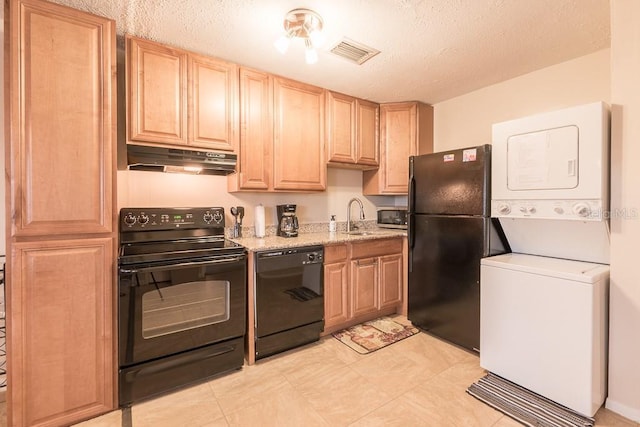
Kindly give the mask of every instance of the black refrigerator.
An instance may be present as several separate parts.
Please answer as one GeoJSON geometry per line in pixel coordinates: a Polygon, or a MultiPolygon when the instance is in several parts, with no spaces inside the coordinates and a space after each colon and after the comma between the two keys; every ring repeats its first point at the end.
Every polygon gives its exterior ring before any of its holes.
{"type": "Polygon", "coordinates": [[[467,349],[479,351],[480,335],[480,258],[507,252],[509,247],[498,221],[490,217],[491,159],[491,145],[481,146],[410,157],[408,237],[409,245],[408,270],[408,319],[416,326],[436,336],[467,349]]]}

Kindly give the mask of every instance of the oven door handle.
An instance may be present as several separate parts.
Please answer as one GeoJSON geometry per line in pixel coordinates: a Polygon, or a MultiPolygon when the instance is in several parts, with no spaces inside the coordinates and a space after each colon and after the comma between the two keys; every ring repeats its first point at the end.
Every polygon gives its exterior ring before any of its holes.
{"type": "Polygon", "coordinates": [[[196,261],[182,263],[166,264],[147,267],[130,269],[128,268],[119,268],[120,273],[129,274],[144,273],[142,272],[168,270],[176,268],[191,267],[206,265],[212,265],[227,264],[239,262],[246,260],[246,255],[214,260],[196,261]]]}

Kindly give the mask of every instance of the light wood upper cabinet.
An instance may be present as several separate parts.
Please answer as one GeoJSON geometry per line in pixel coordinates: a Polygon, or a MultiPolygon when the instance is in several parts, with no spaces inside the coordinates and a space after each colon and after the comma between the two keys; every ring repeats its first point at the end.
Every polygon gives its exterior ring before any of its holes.
{"type": "Polygon", "coordinates": [[[127,124],[129,141],[173,144],[174,145],[188,145],[187,126],[187,53],[164,45],[132,37],[127,37],[127,78],[128,88],[127,95],[128,117],[127,124]]]}
{"type": "Polygon", "coordinates": [[[317,191],[326,189],[326,169],[323,140],[324,96],[322,89],[254,70],[240,68],[240,132],[239,159],[235,174],[228,176],[228,191],[317,191]]]}
{"type": "Polygon", "coordinates": [[[70,425],[115,409],[116,403],[114,317],[115,226],[114,202],[116,131],[116,45],[114,21],[48,2],[37,0],[7,1],[6,86],[7,148],[8,203],[7,218],[12,228],[7,242],[6,289],[7,294],[8,426],[70,425]]]}
{"type": "Polygon", "coordinates": [[[149,145],[180,146],[231,151],[236,151],[238,135],[238,65],[127,35],[127,74],[128,142],[145,143],[149,145]]]}
{"type": "Polygon", "coordinates": [[[408,172],[409,156],[432,153],[433,149],[433,107],[417,102],[380,104],[380,166],[378,170],[372,171],[364,171],[363,176],[363,195],[404,195],[408,193],[408,172]]]}
{"type": "Polygon", "coordinates": [[[189,117],[190,144],[199,147],[230,151],[236,151],[238,132],[238,107],[237,103],[238,79],[238,69],[237,65],[206,57],[190,54],[189,59],[189,117]]]}
{"type": "Polygon", "coordinates": [[[324,154],[324,120],[325,98],[323,89],[284,78],[274,77],[274,129],[273,186],[274,190],[288,190],[292,191],[307,190],[324,190],[326,186],[326,166],[324,154]]]}
{"type": "Polygon", "coordinates": [[[327,103],[327,114],[326,127],[328,164],[331,166],[366,169],[378,167],[379,162],[379,106],[375,103],[355,98],[351,96],[329,91],[326,91],[327,103]]]}
{"type": "Polygon", "coordinates": [[[328,161],[330,164],[334,162],[338,163],[355,164],[357,160],[356,155],[356,101],[354,97],[333,92],[327,90],[326,94],[327,100],[327,116],[326,125],[327,147],[328,161]]]}
{"type": "Polygon", "coordinates": [[[115,146],[113,142],[115,113],[109,106],[112,102],[112,79],[115,75],[115,62],[111,63],[110,23],[84,17],[78,13],[41,6],[39,2],[22,2],[14,5],[24,7],[23,15],[12,16],[15,26],[24,19],[22,33],[13,34],[10,70],[8,75],[10,90],[7,94],[11,118],[9,142],[10,149],[11,191],[10,204],[11,232],[12,236],[55,235],[74,233],[99,233],[112,231],[113,192],[111,187],[115,146]]]}
{"type": "Polygon", "coordinates": [[[233,192],[244,190],[266,191],[273,190],[272,176],[273,124],[272,106],[273,100],[273,79],[270,74],[242,67],[240,71],[240,139],[238,151],[238,161],[235,174],[228,175],[228,190],[233,192]]]}
{"type": "Polygon", "coordinates": [[[363,100],[356,99],[357,121],[357,126],[356,163],[360,165],[378,167],[379,163],[380,144],[379,139],[379,119],[380,109],[379,104],[363,100]]]}

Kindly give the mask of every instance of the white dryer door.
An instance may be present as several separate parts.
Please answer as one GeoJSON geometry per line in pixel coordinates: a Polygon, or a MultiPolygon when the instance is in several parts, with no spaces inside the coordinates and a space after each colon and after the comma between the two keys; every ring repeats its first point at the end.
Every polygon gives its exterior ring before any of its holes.
{"type": "Polygon", "coordinates": [[[509,190],[551,190],[576,188],[578,184],[578,162],[579,136],[578,127],[574,125],[573,125],[510,136],[507,141],[507,166],[508,186],[509,190]]]}

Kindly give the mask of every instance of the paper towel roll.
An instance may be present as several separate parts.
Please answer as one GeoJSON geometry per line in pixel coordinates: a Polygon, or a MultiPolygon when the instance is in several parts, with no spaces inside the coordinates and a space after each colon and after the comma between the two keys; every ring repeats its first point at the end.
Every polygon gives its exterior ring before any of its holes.
{"type": "Polygon", "coordinates": [[[264,206],[261,204],[255,207],[254,223],[255,229],[255,236],[260,238],[265,236],[265,213],[264,206]]]}

